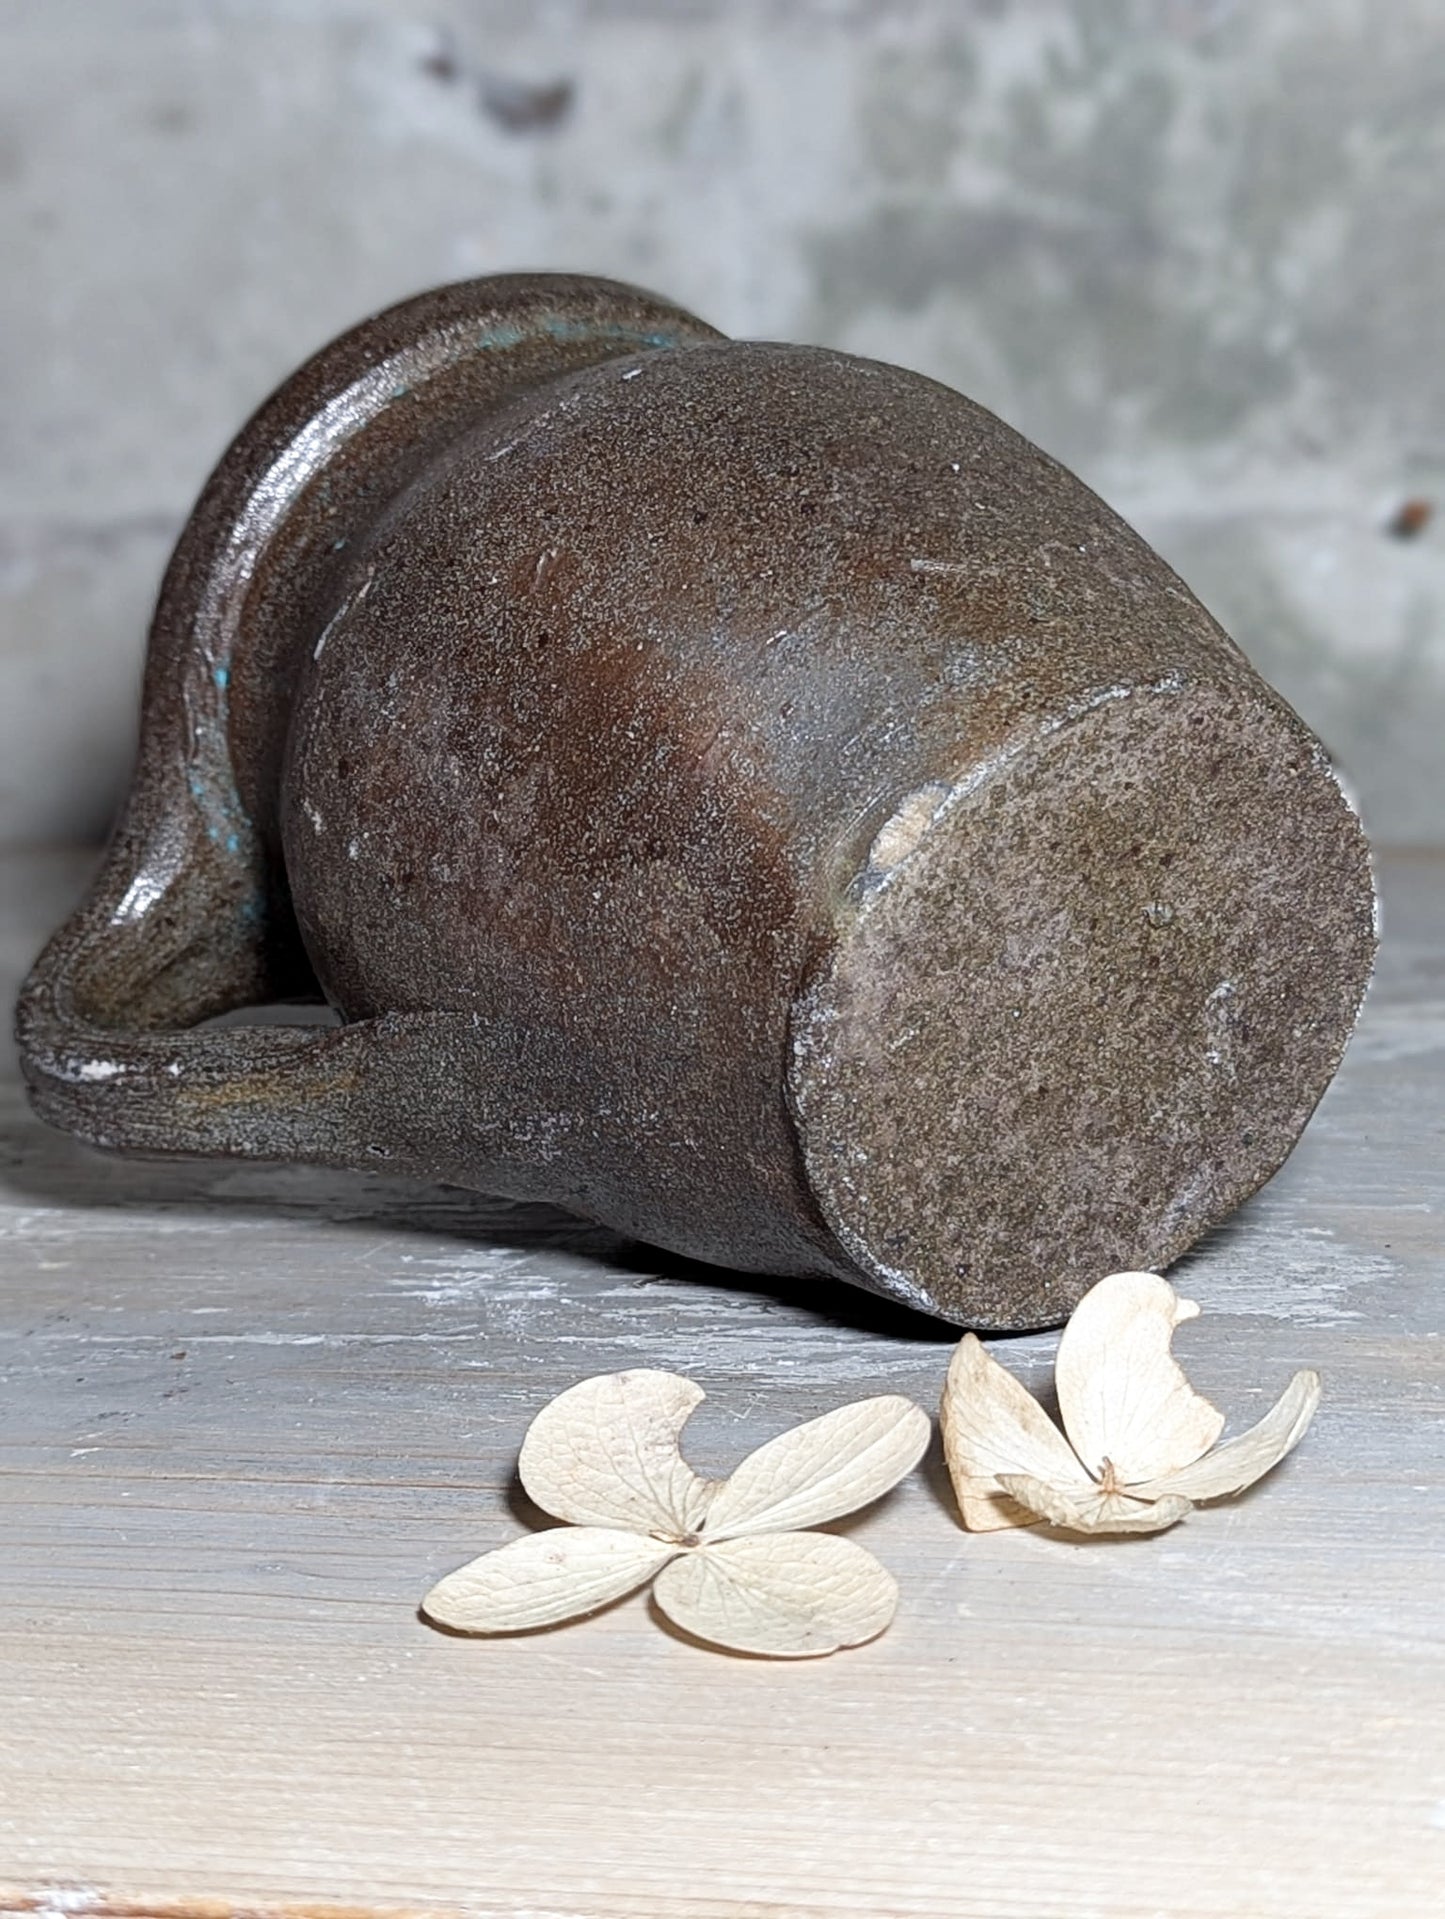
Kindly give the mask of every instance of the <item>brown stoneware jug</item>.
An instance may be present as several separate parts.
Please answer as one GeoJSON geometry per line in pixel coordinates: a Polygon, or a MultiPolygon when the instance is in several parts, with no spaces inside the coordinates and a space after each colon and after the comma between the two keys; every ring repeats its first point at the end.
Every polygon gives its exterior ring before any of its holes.
{"type": "Polygon", "coordinates": [[[661,299],[606,281],[543,275],[485,280],[428,293],[356,328],[305,365],[256,416],[224,458],[178,544],[154,616],[137,780],[94,893],[37,962],[19,1008],[23,1064],[38,1112],[93,1143],[131,1153],[268,1157],[398,1171],[562,1206],[696,1259],[775,1274],[832,1276],[981,1329],[1056,1323],[1105,1271],[1167,1265],[1281,1165],[1342,1057],[1376,944],[1366,845],[1318,743],[1158,557],[1079,481],[983,409],[921,376],[823,349],[730,341],[661,299]],[[210,1015],[286,997],[329,1001],[339,1026],[203,1025],[210,1015]]]}

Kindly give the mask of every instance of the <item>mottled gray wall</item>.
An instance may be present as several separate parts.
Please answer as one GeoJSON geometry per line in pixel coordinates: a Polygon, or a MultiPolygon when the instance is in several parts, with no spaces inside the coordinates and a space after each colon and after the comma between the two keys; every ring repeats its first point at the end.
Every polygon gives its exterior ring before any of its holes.
{"type": "Polygon", "coordinates": [[[1445,6],[1422,0],[932,0],[932,4],[625,4],[623,0],[0,0],[0,381],[0,838],[99,832],[125,773],[144,617],[168,545],[208,467],[245,413],[300,357],[366,311],[437,280],[518,266],[579,267],[653,284],[733,332],[816,340],[905,362],[969,391],[1070,463],[1150,536],[1338,751],[1382,839],[1445,839],[1445,513],[1404,537],[1401,505],[1445,499],[1445,6]]]}

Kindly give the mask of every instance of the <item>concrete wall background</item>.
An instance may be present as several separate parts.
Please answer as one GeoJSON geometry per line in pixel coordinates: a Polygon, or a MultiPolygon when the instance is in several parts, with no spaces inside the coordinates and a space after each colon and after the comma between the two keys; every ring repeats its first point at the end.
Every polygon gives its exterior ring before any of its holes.
{"type": "Polygon", "coordinates": [[[599,271],[658,287],[731,332],[820,341],[912,365],[972,393],[1075,468],[1152,539],[1338,753],[1381,840],[1445,840],[1445,8],[1420,0],[919,0],[919,4],[558,0],[0,0],[0,839],[98,835],[127,774],[145,617],[167,550],[209,466],[249,409],[310,350],[369,310],[441,279],[526,266],[599,271]]]}

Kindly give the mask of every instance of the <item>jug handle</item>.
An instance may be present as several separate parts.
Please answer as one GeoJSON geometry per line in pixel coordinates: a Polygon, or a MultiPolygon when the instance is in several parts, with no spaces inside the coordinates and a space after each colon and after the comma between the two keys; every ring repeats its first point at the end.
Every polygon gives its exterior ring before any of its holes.
{"type": "MultiPolygon", "coordinates": [[[[437,1175],[437,1163],[425,1140],[398,1138],[428,1066],[448,1054],[449,1015],[395,1015],[338,1026],[252,1024],[194,1029],[194,1022],[264,998],[272,986],[262,941],[245,952],[227,946],[228,890],[219,874],[191,867],[166,882],[152,863],[142,861],[117,899],[114,858],[90,899],[45,949],[26,983],[17,1008],[16,1033],[32,1105],[40,1117],[98,1147],[148,1156],[259,1158],[351,1167],[390,1163],[396,1170],[437,1175]],[[150,906],[133,924],[127,914],[139,888],[150,906]]],[[[474,1138],[486,1121],[473,1102],[467,1123],[474,1138]]],[[[435,1102],[425,1132],[435,1141],[435,1102]]]]}
{"type": "MultiPolygon", "coordinates": [[[[505,1089],[484,1089],[464,1070],[471,1018],[448,1014],[391,1015],[332,1028],[254,1025],[194,1031],[207,1018],[276,999],[320,997],[297,931],[273,829],[257,827],[239,793],[231,760],[231,671],[256,624],[256,606],[287,566],[285,533],[296,502],[349,460],[413,460],[417,443],[408,432],[374,431],[387,413],[455,388],[466,411],[469,378],[489,366],[493,405],[505,394],[514,358],[523,385],[539,376],[526,354],[544,342],[558,372],[625,354],[706,343],[721,336],[690,314],[633,287],[564,275],[503,275],[435,290],[394,307],[340,336],[293,375],[246,425],[213,474],[177,545],[160,592],[147,653],[140,760],[135,784],[89,898],[46,947],[22,989],[15,1019],[23,1072],[38,1114],[95,1145],[145,1155],[268,1158],[357,1167],[387,1161],[399,1170],[443,1178],[464,1134],[475,1149],[466,1163],[496,1160],[496,1191],[512,1190],[505,1089]]],[[[359,511],[376,511],[380,468],[358,492],[359,511]]],[[[332,545],[344,547],[357,529],[343,525],[332,545]]]]}

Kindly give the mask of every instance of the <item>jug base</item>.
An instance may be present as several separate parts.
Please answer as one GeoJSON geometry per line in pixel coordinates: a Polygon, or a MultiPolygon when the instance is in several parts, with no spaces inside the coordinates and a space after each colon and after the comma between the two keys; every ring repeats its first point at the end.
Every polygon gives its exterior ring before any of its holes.
{"type": "Polygon", "coordinates": [[[811,1189],[831,1230],[872,1284],[894,1297],[978,1329],[1023,1330],[1062,1322],[1086,1289],[1108,1270],[1165,1267],[1269,1178],[1287,1156],[1337,1067],[1363,997],[1375,950],[1374,897],[1364,837],[1320,750],[1288,714],[1262,699],[1198,687],[1111,692],[1097,706],[957,784],[914,797],[877,838],[852,923],[794,1013],[789,1093],[811,1189]]]}

